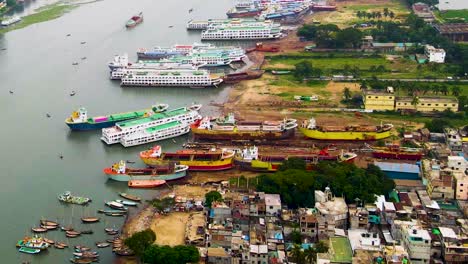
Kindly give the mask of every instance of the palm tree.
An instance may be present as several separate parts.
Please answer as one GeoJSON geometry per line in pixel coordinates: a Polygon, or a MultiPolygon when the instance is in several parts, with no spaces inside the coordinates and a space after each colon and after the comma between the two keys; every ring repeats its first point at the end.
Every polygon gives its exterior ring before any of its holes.
{"type": "Polygon", "coordinates": [[[447,95],[449,91],[448,87],[446,86],[448,85],[443,84],[445,85],[441,85],[440,90],[441,93],[445,95],[447,95]]]}
{"type": "Polygon", "coordinates": [[[316,250],[314,248],[310,247],[304,251],[305,258],[308,262],[310,264],[315,263],[316,258],[317,254],[316,250]]]}
{"type": "Polygon", "coordinates": [[[297,244],[296,243],[291,251],[291,256],[294,262],[300,264],[301,264],[305,263],[305,259],[301,247],[297,244]]]}
{"type": "Polygon", "coordinates": [[[395,13],[392,11],[389,12],[389,16],[392,20],[395,16],[395,13]]]}
{"type": "Polygon", "coordinates": [[[361,19],[362,15],[361,11],[357,11],[357,14],[356,14],[359,19],[360,17],[361,19]]]}
{"type": "Polygon", "coordinates": [[[349,101],[351,99],[352,95],[350,89],[347,87],[345,87],[343,91],[343,94],[345,101],[349,101]]]}
{"type": "Polygon", "coordinates": [[[420,101],[418,96],[414,96],[411,102],[411,103],[415,108],[416,112],[417,110],[417,105],[418,105],[420,101]]]}
{"type": "Polygon", "coordinates": [[[389,15],[389,9],[388,8],[384,8],[383,10],[383,14],[385,18],[389,15]]]}
{"type": "Polygon", "coordinates": [[[440,85],[433,85],[431,88],[432,92],[437,95],[441,90],[439,86],[440,85]]]}
{"type": "Polygon", "coordinates": [[[451,91],[453,96],[459,97],[458,96],[460,95],[461,91],[460,87],[456,86],[452,87],[451,91]]]}

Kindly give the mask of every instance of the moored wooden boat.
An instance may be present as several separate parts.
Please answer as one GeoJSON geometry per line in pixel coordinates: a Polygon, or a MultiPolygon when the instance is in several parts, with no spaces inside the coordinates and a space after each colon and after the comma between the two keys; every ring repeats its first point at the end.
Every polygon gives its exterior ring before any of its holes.
{"type": "Polygon", "coordinates": [[[83,230],[82,232],[81,230],[81,234],[92,234],[95,232],[91,230],[83,230]]]}
{"type": "Polygon", "coordinates": [[[54,247],[58,249],[63,249],[66,247],[60,244],[54,244],[54,247]]]}
{"type": "Polygon", "coordinates": [[[40,220],[40,224],[46,226],[58,226],[59,224],[59,223],[54,221],[48,220],[40,220]]]}
{"type": "Polygon", "coordinates": [[[59,227],[55,225],[49,226],[51,225],[42,225],[39,227],[49,230],[53,230],[58,228],[59,227]]]}
{"type": "Polygon", "coordinates": [[[118,199],[116,200],[115,201],[124,205],[125,206],[137,206],[138,204],[137,202],[129,201],[127,201],[118,199]]]}
{"type": "Polygon", "coordinates": [[[36,233],[43,233],[48,231],[48,229],[41,227],[35,227],[31,228],[32,231],[36,233]]]}
{"type": "Polygon", "coordinates": [[[31,254],[35,254],[40,253],[41,250],[39,249],[35,249],[26,247],[22,247],[17,251],[24,253],[31,254]]]}
{"type": "Polygon", "coordinates": [[[96,242],[96,246],[99,248],[105,248],[110,246],[110,243],[106,242],[96,242]]]}
{"type": "Polygon", "coordinates": [[[115,209],[116,210],[111,209],[109,210],[101,209],[97,211],[100,213],[105,213],[103,214],[112,213],[120,213],[125,214],[128,212],[124,210],[123,209],[121,210],[115,209]]]}
{"type": "Polygon", "coordinates": [[[134,195],[126,193],[119,193],[120,196],[124,198],[132,201],[141,202],[141,197],[134,195]]]}
{"type": "Polygon", "coordinates": [[[93,262],[93,260],[91,259],[80,259],[72,258],[69,260],[73,263],[78,264],[89,264],[93,262]]]}
{"type": "Polygon", "coordinates": [[[154,188],[162,185],[166,183],[166,181],[164,180],[131,180],[128,182],[128,186],[132,188],[154,188]]]}
{"type": "Polygon", "coordinates": [[[55,244],[55,241],[47,238],[43,238],[44,242],[48,243],[49,244],[55,244]]]}
{"type": "Polygon", "coordinates": [[[124,212],[120,212],[122,213],[105,213],[106,216],[113,216],[118,217],[123,216],[127,213],[124,212]]]}
{"type": "Polygon", "coordinates": [[[128,168],[126,164],[123,160],[119,162],[114,164],[110,167],[104,169],[103,172],[111,179],[117,181],[142,180],[151,180],[155,179],[162,180],[176,180],[184,177],[187,175],[187,171],[189,167],[185,165],[179,165],[174,163],[168,164],[164,166],[160,166],[155,168],[128,168]]]}
{"type": "Polygon", "coordinates": [[[112,202],[106,202],[105,204],[110,207],[114,209],[125,211],[126,211],[129,209],[122,204],[114,201],[110,201],[112,202]]]}
{"type": "Polygon", "coordinates": [[[72,231],[75,229],[71,226],[62,226],[61,229],[63,231],[72,231]]]}
{"type": "Polygon", "coordinates": [[[83,223],[94,223],[99,221],[101,219],[98,217],[82,217],[81,219],[83,223]]]}

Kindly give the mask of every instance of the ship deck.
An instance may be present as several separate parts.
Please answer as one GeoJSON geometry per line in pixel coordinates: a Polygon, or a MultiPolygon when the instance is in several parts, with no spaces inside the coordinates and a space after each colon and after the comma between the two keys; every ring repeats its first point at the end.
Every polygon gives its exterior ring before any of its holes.
{"type": "Polygon", "coordinates": [[[167,118],[175,116],[182,115],[189,112],[186,108],[177,108],[179,109],[170,110],[166,112],[160,113],[156,113],[149,117],[134,120],[118,123],[118,127],[124,128],[128,127],[135,126],[153,121],[155,120],[167,118]]]}

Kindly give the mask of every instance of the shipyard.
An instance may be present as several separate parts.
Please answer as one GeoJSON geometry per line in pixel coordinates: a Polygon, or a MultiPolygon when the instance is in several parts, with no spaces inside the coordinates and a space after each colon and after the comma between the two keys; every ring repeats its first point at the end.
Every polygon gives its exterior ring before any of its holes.
{"type": "Polygon", "coordinates": [[[5,115],[2,191],[6,210],[0,243],[5,244],[5,263],[206,263],[210,264],[293,263],[438,263],[468,263],[468,78],[466,73],[468,57],[463,29],[467,28],[468,6],[455,1],[411,0],[195,0],[155,3],[122,1],[0,0],[0,78],[4,84],[1,108],[5,115]],[[19,77],[25,66],[40,66],[25,77],[19,77]]]}

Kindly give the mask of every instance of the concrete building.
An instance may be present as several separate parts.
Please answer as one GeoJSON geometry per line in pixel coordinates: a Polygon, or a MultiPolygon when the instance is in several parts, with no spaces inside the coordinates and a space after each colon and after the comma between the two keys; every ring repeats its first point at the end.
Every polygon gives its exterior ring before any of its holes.
{"type": "Polygon", "coordinates": [[[369,232],[365,229],[352,229],[348,230],[348,236],[353,252],[357,250],[376,251],[381,251],[382,247],[381,246],[381,241],[378,234],[376,233],[369,232]]]}
{"type": "Polygon", "coordinates": [[[223,248],[219,247],[215,248],[213,247],[209,247],[207,250],[207,263],[210,264],[231,264],[231,257],[223,248]]]}
{"type": "Polygon", "coordinates": [[[462,237],[458,236],[452,228],[444,227],[438,227],[442,244],[442,255],[444,260],[446,264],[455,264],[468,263],[468,244],[465,242],[468,242],[468,237],[462,237]]]}
{"type": "Polygon", "coordinates": [[[395,110],[398,111],[402,111],[406,110],[413,111],[428,112],[439,111],[441,112],[449,108],[452,111],[458,111],[458,100],[454,97],[418,97],[418,101],[415,106],[413,103],[414,97],[396,97],[395,110]]]}
{"type": "Polygon", "coordinates": [[[317,212],[318,211],[314,208],[300,208],[299,211],[299,224],[301,233],[311,238],[314,243],[317,239],[318,233],[318,221],[316,216],[317,212]]]}
{"type": "Polygon", "coordinates": [[[386,246],[383,251],[384,253],[385,259],[387,264],[401,264],[408,263],[409,257],[408,253],[407,252],[403,246],[397,245],[393,245],[391,246],[386,246]]]}
{"type": "Polygon", "coordinates": [[[446,143],[448,147],[451,151],[462,151],[463,147],[463,144],[462,139],[459,133],[458,134],[458,130],[451,128],[444,128],[444,132],[446,143]]]}
{"type": "Polygon", "coordinates": [[[366,110],[383,111],[393,111],[395,106],[395,97],[393,93],[384,92],[375,90],[369,90],[364,93],[363,99],[364,105],[366,110]]]}
{"type": "Polygon", "coordinates": [[[425,45],[425,46],[424,50],[429,62],[440,63],[444,63],[445,61],[446,53],[444,49],[438,49],[431,45],[425,45]]]}
{"type": "Polygon", "coordinates": [[[435,25],[436,30],[443,36],[448,38],[456,42],[464,42],[468,41],[468,23],[447,23],[443,24],[439,24],[435,25]]]}
{"type": "Polygon", "coordinates": [[[453,172],[453,174],[455,181],[454,185],[455,187],[455,191],[454,189],[455,195],[455,199],[464,201],[468,200],[468,175],[467,175],[463,172],[453,172]]]}
{"type": "Polygon", "coordinates": [[[279,215],[281,212],[281,199],[279,194],[265,194],[265,198],[266,214],[269,215],[279,215]]]}
{"type": "Polygon", "coordinates": [[[347,205],[344,199],[339,197],[334,197],[331,192],[328,186],[324,192],[316,190],[315,193],[315,207],[318,212],[317,216],[318,224],[318,231],[319,239],[333,236],[335,233],[335,228],[343,229],[347,229],[348,209],[347,205]]]}
{"type": "Polygon", "coordinates": [[[431,259],[431,237],[428,231],[423,229],[418,226],[409,226],[404,229],[402,233],[403,237],[402,238],[402,242],[408,252],[411,262],[415,264],[422,264],[429,263],[431,259]]]}
{"type": "Polygon", "coordinates": [[[454,195],[454,187],[453,189],[454,180],[451,171],[442,170],[440,165],[437,160],[430,160],[426,159],[422,160],[422,164],[423,176],[427,182],[426,187],[427,192],[432,199],[453,199],[454,195]]]}

